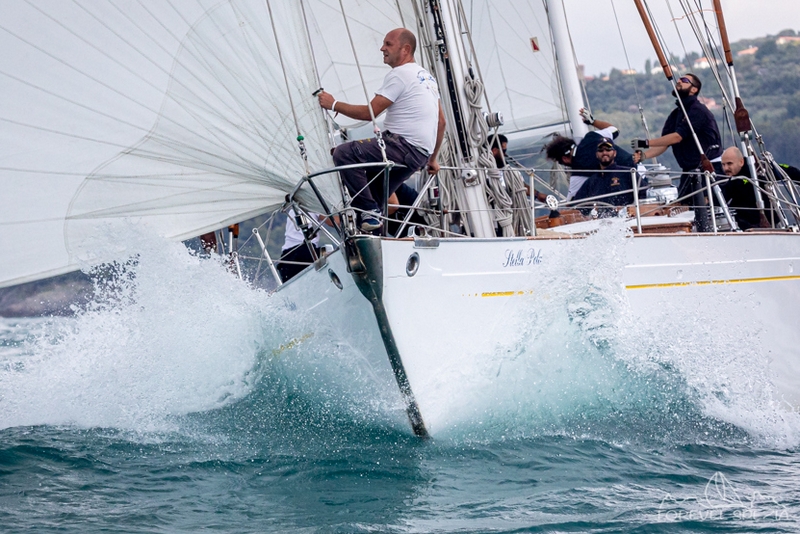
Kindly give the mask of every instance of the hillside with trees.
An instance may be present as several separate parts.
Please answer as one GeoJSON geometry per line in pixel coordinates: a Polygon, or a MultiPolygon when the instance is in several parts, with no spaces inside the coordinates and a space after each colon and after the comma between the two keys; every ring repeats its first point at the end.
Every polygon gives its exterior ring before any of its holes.
{"type": "MultiPolygon", "coordinates": [[[[800,39],[794,30],[785,30],[777,35],[740,41],[731,44],[741,95],[755,125],[765,142],[778,161],[800,166],[800,39]]],[[[632,138],[646,136],[638,107],[642,106],[651,136],[659,136],[666,116],[675,107],[675,100],[671,93],[671,87],[659,67],[657,72],[650,71],[659,64],[647,61],[644,73],[626,74],[616,68],[607,74],[586,81],[586,89],[594,115],[610,121],[621,129],[621,144],[632,138]]],[[[724,146],[735,144],[730,125],[723,118],[723,99],[711,69],[701,68],[703,61],[697,54],[691,53],[682,59],[673,57],[671,62],[682,72],[693,72],[704,82],[700,96],[707,99],[707,104],[717,117],[724,146]]],[[[663,161],[676,167],[669,151],[663,161]]]]}

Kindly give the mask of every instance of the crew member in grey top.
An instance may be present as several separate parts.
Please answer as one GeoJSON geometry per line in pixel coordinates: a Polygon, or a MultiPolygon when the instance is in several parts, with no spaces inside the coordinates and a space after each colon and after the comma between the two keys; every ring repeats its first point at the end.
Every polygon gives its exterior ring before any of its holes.
{"type": "MultiPolygon", "coordinates": [[[[343,182],[353,198],[352,206],[362,211],[360,229],[369,232],[382,227],[379,201],[386,194],[391,194],[412,174],[427,165],[429,173],[434,174],[439,170],[437,155],[444,135],[445,121],[440,102],[437,82],[428,71],[415,63],[416,38],[408,29],[398,28],[386,34],[382,48],[384,62],[392,68],[369,105],[376,117],[385,111],[383,139],[384,138],[387,159],[404,166],[393,168],[390,174],[388,193],[384,193],[382,175],[370,182],[378,171],[362,169],[351,169],[340,171],[343,182]]],[[[376,138],[347,142],[335,148],[333,159],[336,166],[384,161],[376,138]]],[[[320,106],[358,120],[371,120],[369,106],[340,102],[323,90],[318,96],[320,106]]]]}

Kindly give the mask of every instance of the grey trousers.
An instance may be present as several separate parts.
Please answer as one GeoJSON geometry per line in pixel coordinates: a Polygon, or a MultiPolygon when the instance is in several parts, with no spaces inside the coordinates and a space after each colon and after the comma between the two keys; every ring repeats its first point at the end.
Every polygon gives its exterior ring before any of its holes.
{"type": "MultiPolygon", "coordinates": [[[[350,169],[340,171],[340,175],[352,198],[352,207],[363,210],[380,210],[384,197],[384,169],[372,167],[367,169],[350,169]]],[[[406,141],[403,137],[387,131],[383,133],[387,159],[405,167],[394,167],[390,173],[388,195],[392,194],[410,175],[424,167],[430,157],[406,141]]],[[[332,155],[336,166],[383,161],[377,139],[371,138],[346,143],[337,147],[332,155]]]]}

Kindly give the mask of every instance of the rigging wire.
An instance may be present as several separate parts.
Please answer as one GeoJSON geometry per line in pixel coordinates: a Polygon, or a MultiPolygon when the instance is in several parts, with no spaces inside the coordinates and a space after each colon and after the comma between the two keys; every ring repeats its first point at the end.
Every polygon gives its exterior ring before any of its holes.
{"type": "Polygon", "coordinates": [[[402,27],[407,28],[402,9],[400,5],[400,0],[396,0],[395,4],[396,4],[398,15],[399,15],[402,27]]]}
{"type": "MultiPolygon", "coordinates": [[[[657,39],[663,51],[669,65],[673,70],[677,70],[677,65],[673,65],[673,54],[668,45],[659,25],[658,25],[647,0],[643,0],[642,2],[645,9],[650,20],[657,39]]],[[[676,24],[676,31],[679,31],[676,24]]],[[[680,43],[683,43],[682,38],[680,43]]]]}
{"type": "MultiPolygon", "coordinates": [[[[641,121],[644,128],[647,139],[650,139],[651,135],[644,112],[636,81],[634,76],[630,76],[630,77],[634,90],[641,121]]],[[[614,0],[610,0],[617,27],[624,53],[629,71],[633,70],[631,64],[627,49],[623,35],[614,0]]]]}
{"type": "MultiPolygon", "coordinates": [[[[470,53],[474,60],[470,62],[470,69],[474,66],[477,77],[483,86],[485,86],[484,78],[480,67],[480,63],[477,59],[477,53],[474,44],[470,27],[467,21],[466,13],[464,9],[462,0],[458,0],[457,7],[459,14],[459,23],[463,22],[468,27],[460,33],[466,34],[466,35],[470,48],[470,53]]],[[[490,114],[492,113],[491,104],[488,96],[486,96],[484,91],[481,91],[485,97],[484,102],[487,110],[490,114]]],[[[493,19],[492,19],[490,10],[488,17],[493,30],[494,31],[493,19]]],[[[501,75],[505,80],[505,77],[502,64],[500,64],[501,75]]]]}
{"type": "MultiPolygon", "coordinates": [[[[694,127],[688,119],[688,114],[686,108],[682,99],[679,96],[676,100],[682,112],[683,117],[686,119],[686,123],[691,133],[697,149],[701,155],[704,152],[694,127]]],[[[643,0],[643,5],[651,22],[653,28],[662,50],[667,51],[669,50],[657,24],[656,23],[649,6],[646,0],[643,0]]],[[[673,75],[669,80],[673,88],[674,93],[677,97],[677,86],[675,80],[675,76],[673,71],[673,75]]]]}
{"type": "Polygon", "coordinates": [[[727,65],[719,53],[719,46],[716,42],[709,26],[705,18],[701,2],[695,0],[695,4],[697,8],[696,12],[702,21],[705,32],[705,40],[703,37],[700,27],[695,18],[695,13],[691,14],[690,24],[700,44],[711,71],[719,87],[723,101],[723,114],[725,124],[729,126],[732,139],[736,137],[736,133],[733,129],[733,122],[730,115],[735,106],[733,102],[733,95],[728,95],[721,75],[719,65],[724,65],[725,72],[730,78],[731,74],[727,69],[727,65]]]}
{"type": "MultiPolygon", "coordinates": [[[[664,0],[667,6],[670,14],[671,20],[674,26],[682,48],[684,53],[684,57],[688,56],[688,52],[682,37],[682,34],[679,27],[678,28],[677,20],[672,9],[670,0],[664,0]]],[[[650,12],[651,20],[654,20],[651,13],[650,12]]],[[[673,58],[669,57],[670,61],[673,58]]],[[[649,7],[648,10],[649,13],[649,7]]]]}
{"type": "MultiPolygon", "coordinates": [[[[318,88],[322,88],[321,76],[320,74],[312,39],[305,6],[307,0],[300,0],[300,5],[304,24],[306,31],[306,36],[308,43],[313,66],[313,70],[315,79],[315,84],[318,88]]],[[[320,107],[319,110],[327,127],[330,145],[331,148],[335,146],[335,138],[333,121],[325,110],[320,107]]]]}
{"type": "Polygon", "coordinates": [[[304,163],[306,174],[310,174],[307,155],[303,136],[301,132],[291,92],[291,88],[289,82],[279,41],[270,0],[265,0],[268,9],[270,21],[275,39],[279,60],[280,62],[288,97],[297,135],[298,146],[304,163]]]}
{"type": "Polygon", "coordinates": [[[383,162],[388,162],[385,147],[385,143],[383,139],[382,134],[377,124],[375,115],[372,107],[371,102],[359,59],[350,28],[348,18],[344,7],[343,0],[339,0],[340,7],[346,30],[351,47],[366,101],[372,124],[373,124],[373,129],[377,139],[378,146],[381,151],[383,162]]]}

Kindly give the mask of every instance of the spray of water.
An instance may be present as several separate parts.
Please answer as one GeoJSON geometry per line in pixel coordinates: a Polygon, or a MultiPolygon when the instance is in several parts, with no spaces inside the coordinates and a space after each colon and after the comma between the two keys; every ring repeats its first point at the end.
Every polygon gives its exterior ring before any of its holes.
{"type": "MultiPolygon", "coordinates": [[[[757,322],[732,323],[707,314],[707,310],[666,309],[656,320],[640,316],[630,308],[623,282],[625,247],[630,246],[629,231],[620,220],[608,220],[597,233],[583,241],[568,243],[564,254],[546,259],[529,284],[537,289],[511,318],[517,335],[498,344],[492,354],[484,355],[478,368],[458,370],[457,380],[440,380],[440,396],[457,409],[433,414],[435,425],[445,430],[441,434],[459,439],[501,439],[544,434],[562,434],[616,441],[653,440],[670,443],[752,441],[768,446],[792,447],[800,443],[800,414],[789,411],[777,397],[770,380],[769,359],[760,346],[757,322]]],[[[731,305],[727,302],[711,302],[708,307],[731,305]]]]}
{"type": "Polygon", "coordinates": [[[265,295],[231,276],[219,262],[204,260],[189,253],[183,245],[132,232],[128,235],[116,233],[115,247],[124,242],[127,260],[105,266],[101,272],[96,271],[95,295],[90,305],[70,319],[54,319],[43,325],[34,338],[25,343],[23,353],[15,355],[0,375],[0,426],[67,424],[140,429],[162,428],[172,416],[215,408],[247,395],[254,385],[253,369],[264,342],[264,326],[270,322],[265,295]]]}
{"type": "MultiPolygon", "coordinates": [[[[373,428],[376,423],[395,430],[409,428],[393,380],[373,375],[363,363],[374,346],[352,344],[353,332],[335,332],[315,317],[234,278],[220,262],[197,257],[180,244],[169,243],[136,230],[115,237],[115,255],[129,259],[100,271],[92,304],[69,319],[58,318],[39,325],[33,339],[1,348],[0,362],[0,427],[49,424],[159,431],[176,427],[187,413],[206,413],[210,422],[223,414],[239,426],[259,427],[264,420],[277,425],[300,419],[334,416],[331,424],[373,428]]],[[[791,447],[800,442],[800,416],[785,410],[775,399],[767,371],[769,359],[759,350],[757,326],[731,328],[680,310],[666,314],[669,323],[649,324],[630,310],[622,282],[627,231],[618,221],[611,221],[592,237],[572,245],[575,250],[546,260],[529,284],[537,289],[510,318],[515,335],[503,341],[475,367],[452,370],[457,380],[441,379],[439,393],[448,409],[424,415],[444,439],[499,439],[558,434],[621,441],[656,439],[675,443],[755,439],[770,446],[791,447]]]]}

